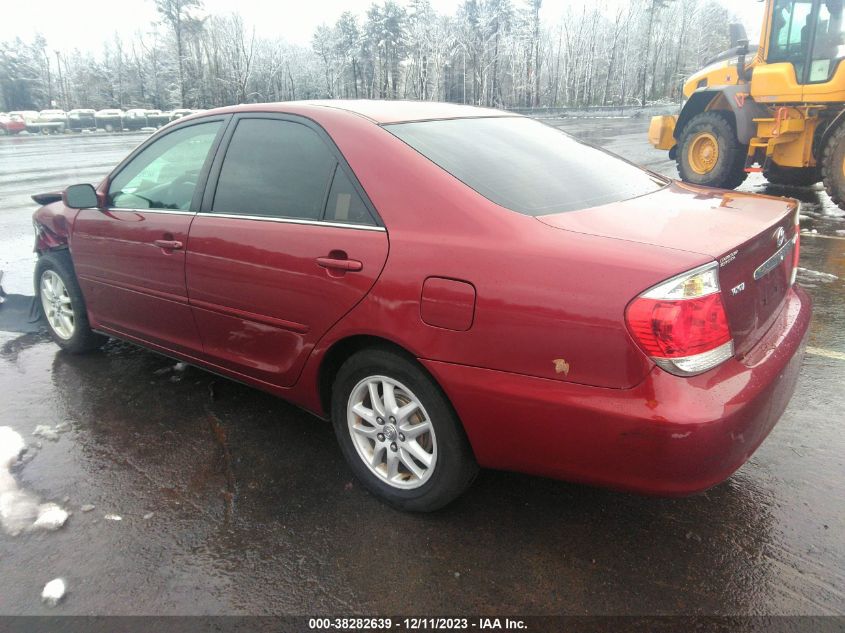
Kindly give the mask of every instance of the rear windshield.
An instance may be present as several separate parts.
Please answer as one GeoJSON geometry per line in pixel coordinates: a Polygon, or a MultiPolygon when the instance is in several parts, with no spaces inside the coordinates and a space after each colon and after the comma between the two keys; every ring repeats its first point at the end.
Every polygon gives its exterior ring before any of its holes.
{"type": "Polygon", "coordinates": [[[664,186],[665,181],[613,155],[580,142],[558,129],[528,118],[516,117],[493,117],[416,122],[386,125],[386,129],[436,164],[493,202],[514,211],[533,216],[572,211],[628,199],[654,191],[664,186]]]}

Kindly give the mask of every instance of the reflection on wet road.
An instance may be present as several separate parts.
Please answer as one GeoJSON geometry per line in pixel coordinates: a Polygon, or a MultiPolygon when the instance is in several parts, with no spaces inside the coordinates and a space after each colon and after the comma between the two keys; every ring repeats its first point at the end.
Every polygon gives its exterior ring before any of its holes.
{"type": "MultiPolygon", "coordinates": [[[[66,356],[40,334],[0,333],[0,422],[22,436],[29,449],[11,471],[19,488],[72,512],[59,531],[25,531],[15,537],[0,532],[0,613],[168,613],[371,613],[772,614],[845,614],[844,461],[845,362],[834,355],[808,353],[796,394],[782,420],[750,462],[726,483],[695,497],[665,501],[507,473],[483,472],[469,493],[442,512],[429,516],[404,515],[380,504],[355,483],[336,446],[331,427],[275,398],[122,343],[112,342],[101,352],[83,357],[66,356]],[[59,576],[67,581],[68,597],[53,610],[39,602],[43,584],[59,576]],[[40,425],[57,431],[52,435],[32,435],[40,425]]],[[[0,266],[7,269],[6,289],[31,294],[30,193],[54,189],[73,181],[95,181],[141,138],[116,137],[0,141],[0,266]]],[[[845,240],[806,236],[802,241],[802,281],[817,305],[810,345],[824,352],[845,353],[843,302],[845,287],[845,240]]],[[[667,174],[675,167],[646,145],[643,120],[562,121],[564,128],[667,174]]],[[[836,239],[845,222],[821,191],[788,191],[804,198],[805,228],[836,239]]],[[[780,195],[754,177],[742,188],[780,195]]]]}

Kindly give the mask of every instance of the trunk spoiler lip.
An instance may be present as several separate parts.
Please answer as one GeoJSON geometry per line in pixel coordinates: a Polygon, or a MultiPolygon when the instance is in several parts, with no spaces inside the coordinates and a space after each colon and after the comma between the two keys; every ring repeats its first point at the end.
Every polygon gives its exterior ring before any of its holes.
{"type": "Polygon", "coordinates": [[[49,192],[45,193],[35,194],[31,196],[31,199],[38,204],[43,206],[49,204],[63,200],[62,199],[62,192],[49,192]]]}

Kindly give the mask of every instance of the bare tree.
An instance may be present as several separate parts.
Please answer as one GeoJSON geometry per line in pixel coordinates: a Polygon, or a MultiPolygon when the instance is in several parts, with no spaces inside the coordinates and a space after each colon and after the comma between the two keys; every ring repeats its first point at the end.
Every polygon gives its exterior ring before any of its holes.
{"type": "Polygon", "coordinates": [[[186,102],[186,89],[184,67],[184,60],[186,32],[191,28],[192,16],[191,11],[202,7],[202,0],[155,0],[157,10],[164,20],[171,28],[174,34],[177,60],[180,95],[180,106],[184,107],[186,102]]]}

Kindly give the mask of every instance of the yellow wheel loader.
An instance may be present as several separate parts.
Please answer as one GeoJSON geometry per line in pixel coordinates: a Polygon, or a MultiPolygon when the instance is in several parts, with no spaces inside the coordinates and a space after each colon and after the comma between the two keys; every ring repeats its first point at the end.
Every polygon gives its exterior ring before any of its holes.
{"type": "Polygon", "coordinates": [[[731,189],[741,184],[750,172],[760,172],[774,184],[804,186],[823,181],[828,194],[840,207],[845,208],[845,40],[842,0],[766,0],[763,26],[759,46],[749,47],[743,27],[731,24],[731,49],[717,56],[683,84],[684,101],[679,115],[653,117],[649,129],[649,141],[658,149],[669,150],[669,156],[676,161],[680,178],[691,183],[731,189]]]}

